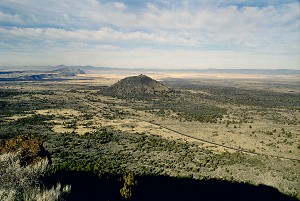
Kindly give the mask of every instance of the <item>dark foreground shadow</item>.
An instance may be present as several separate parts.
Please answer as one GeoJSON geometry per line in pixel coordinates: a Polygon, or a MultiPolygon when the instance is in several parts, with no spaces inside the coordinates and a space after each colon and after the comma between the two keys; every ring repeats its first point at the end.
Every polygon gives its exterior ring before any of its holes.
{"type": "Polygon", "coordinates": [[[166,201],[170,200],[175,201],[191,201],[195,200],[204,201],[249,201],[295,201],[296,199],[287,196],[281,193],[276,189],[265,185],[255,186],[247,184],[235,183],[225,181],[213,180],[200,181],[191,179],[179,179],[166,176],[141,176],[136,178],[138,184],[132,188],[133,196],[128,199],[121,198],[120,189],[123,185],[120,180],[121,176],[119,175],[107,175],[100,178],[91,173],[83,172],[77,172],[69,171],[67,172],[60,173],[44,179],[46,184],[50,185],[54,183],[58,180],[63,184],[71,184],[72,188],[71,193],[64,199],[69,200],[112,200],[149,201],[166,201]]]}

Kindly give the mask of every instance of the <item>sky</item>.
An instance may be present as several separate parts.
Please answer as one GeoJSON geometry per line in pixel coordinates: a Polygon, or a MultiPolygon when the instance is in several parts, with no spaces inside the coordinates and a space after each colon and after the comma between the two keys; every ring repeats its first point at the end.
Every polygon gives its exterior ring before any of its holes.
{"type": "Polygon", "coordinates": [[[101,67],[135,68],[202,69],[208,68],[265,69],[300,69],[300,0],[188,0],[122,0],[116,1],[110,0],[0,0],[0,66],[17,66],[78,65],[89,65],[101,67]]]}

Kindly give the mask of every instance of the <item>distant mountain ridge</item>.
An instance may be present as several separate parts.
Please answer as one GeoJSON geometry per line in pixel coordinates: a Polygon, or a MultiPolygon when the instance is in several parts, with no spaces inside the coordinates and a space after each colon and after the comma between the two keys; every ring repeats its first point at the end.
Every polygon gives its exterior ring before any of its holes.
{"type": "Polygon", "coordinates": [[[53,71],[63,69],[68,69],[73,70],[80,69],[85,72],[94,72],[98,73],[106,71],[123,72],[130,72],[141,73],[145,74],[148,72],[170,72],[187,73],[185,72],[191,73],[195,72],[196,73],[219,73],[242,74],[257,74],[280,75],[300,75],[300,70],[290,69],[218,69],[214,68],[202,69],[188,69],[190,68],[182,69],[166,69],[150,68],[152,69],[144,68],[125,68],[103,67],[96,67],[88,65],[84,66],[75,66],[59,65],[57,66],[28,66],[11,68],[9,67],[0,67],[0,74],[6,71],[13,71],[11,70],[18,71],[53,71]]]}
{"type": "Polygon", "coordinates": [[[63,79],[76,76],[78,74],[84,74],[86,73],[82,70],[80,69],[60,68],[55,70],[49,71],[8,71],[0,72],[0,81],[29,81],[48,80],[59,79],[63,79]]]}
{"type": "Polygon", "coordinates": [[[275,75],[279,75],[296,74],[300,74],[300,70],[286,69],[215,69],[212,68],[208,69],[199,69],[201,70],[188,69],[183,71],[188,72],[194,72],[213,73],[224,73],[241,74],[262,74],[275,75]]]}
{"type": "Polygon", "coordinates": [[[152,98],[158,97],[168,93],[171,91],[169,88],[155,80],[145,75],[140,74],[142,75],[136,76],[128,77],[121,80],[104,90],[101,92],[105,95],[122,98],[135,98],[139,99],[152,98]]]}
{"type": "Polygon", "coordinates": [[[83,70],[78,68],[76,69],[72,69],[65,67],[67,68],[60,68],[56,70],[52,71],[49,72],[52,73],[57,73],[64,76],[76,76],[78,74],[85,74],[85,70],[84,72],[83,70]]]}

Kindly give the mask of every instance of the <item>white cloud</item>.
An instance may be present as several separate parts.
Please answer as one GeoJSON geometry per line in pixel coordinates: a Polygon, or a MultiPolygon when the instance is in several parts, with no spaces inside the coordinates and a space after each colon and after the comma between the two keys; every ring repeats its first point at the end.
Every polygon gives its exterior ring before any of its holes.
{"type": "Polygon", "coordinates": [[[94,43],[109,42],[111,43],[126,42],[130,43],[131,42],[142,44],[151,44],[155,43],[172,45],[177,44],[184,45],[193,46],[198,43],[192,39],[185,38],[185,35],[180,34],[175,36],[175,34],[171,35],[167,33],[150,33],[137,31],[131,32],[124,32],[116,31],[110,28],[103,28],[99,30],[78,30],[70,31],[62,29],[48,28],[44,29],[40,28],[13,28],[0,28],[1,33],[3,38],[7,39],[20,40],[26,39],[32,41],[32,42],[37,41],[75,42],[88,43],[92,42],[94,43]]]}
{"type": "Polygon", "coordinates": [[[9,15],[11,14],[6,14],[2,12],[0,12],[0,23],[9,23],[22,24],[23,22],[23,21],[19,15],[17,14],[9,15]]]}
{"type": "Polygon", "coordinates": [[[127,8],[125,4],[119,2],[115,2],[114,5],[117,10],[123,10],[127,8]]]}

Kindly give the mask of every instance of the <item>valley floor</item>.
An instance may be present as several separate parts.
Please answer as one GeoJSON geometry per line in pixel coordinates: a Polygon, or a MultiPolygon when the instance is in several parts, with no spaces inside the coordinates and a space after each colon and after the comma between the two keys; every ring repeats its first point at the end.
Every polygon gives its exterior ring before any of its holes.
{"type": "MultiPolygon", "coordinates": [[[[199,179],[217,179],[229,181],[244,182],[256,185],[263,184],[273,187],[286,194],[300,198],[300,117],[299,84],[296,79],[287,79],[283,78],[274,80],[268,77],[269,80],[253,78],[234,79],[215,77],[172,78],[161,75],[155,75],[167,86],[173,88],[176,92],[167,97],[159,99],[124,99],[102,95],[100,91],[115,82],[120,78],[114,75],[91,76],[89,80],[76,80],[32,82],[0,82],[0,138],[7,139],[19,134],[30,133],[37,134],[44,142],[46,149],[52,154],[54,170],[77,170],[91,171],[97,174],[114,173],[119,174],[125,171],[130,171],[137,175],[168,175],[174,177],[181,177],[199,179]]],[[[90,75],[80,75],[86,77],[90,75]]]]}

